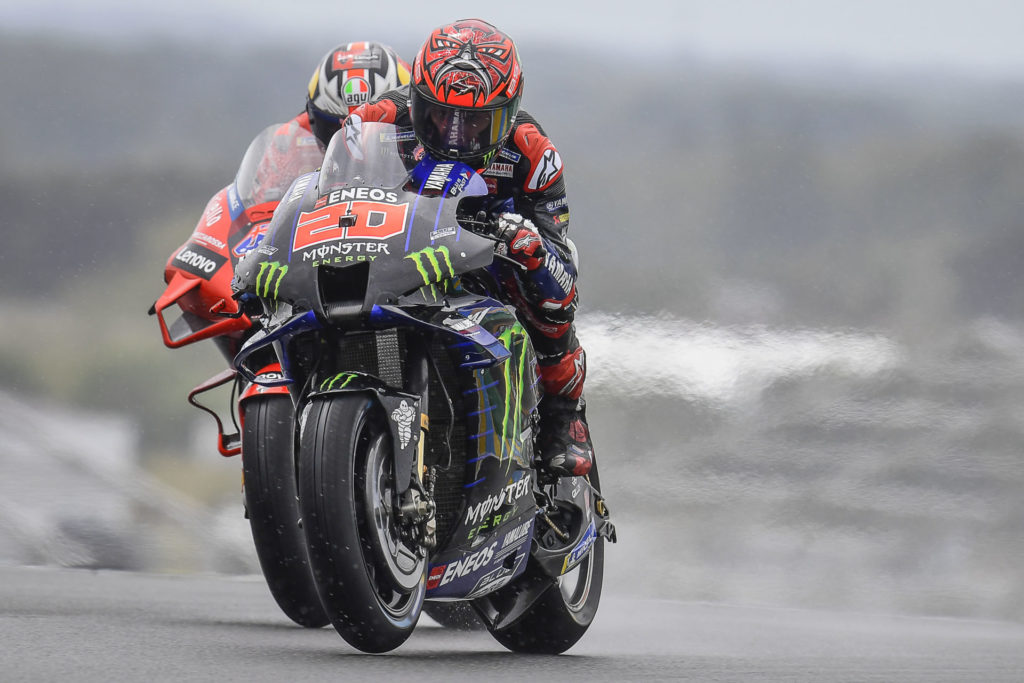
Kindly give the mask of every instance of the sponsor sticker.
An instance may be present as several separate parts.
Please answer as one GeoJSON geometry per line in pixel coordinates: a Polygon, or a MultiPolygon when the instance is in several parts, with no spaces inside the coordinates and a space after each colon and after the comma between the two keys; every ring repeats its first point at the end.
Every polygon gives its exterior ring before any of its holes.
{"type": "Polygon", "coordinates": [[[350,107],[362,105],[369,100],[370,92],[370,87],[366,79],[359,77],[352,77],[345,81],[342,87],[342,93],[345,104],[350,107]]]}
{"type": "Polygon", "coordinates": [[[514,151],[507,148],[502,148],[499,152],[499,156],[508,160],[514,163],[518,163],[521,159],[522,155],[514,151]]]}
{"type": "Polygon", "coordinates": [[[513,504],[518,500],[529,493],[532,479],[527,475],[523,475],[516,481],[510,483],[498,492],[471,506],[467,511],[465,521],[467,525],[476,524],[492,512],[504,506],[513,504]]]}
{"type": "Polygon", "coordinates": [[[375,260],[379,254],[390,255],[389,247],[386,243],[368,242],[344,242],[317,246],[302,252],[302,262],[312,261],[311,267],[317,267],[325,265],[375,260]]]}
{"type": "Polygon", "coordinates": [[[417,271],[423,279],[425,287],[435,283],[439,283],[455,277],[455,273],[448,247],[444,246],[428,247],[406,255],[403,259],[409,259],[415,264],[417,271]]]}
{"type": "Polygon", "coordinates": [[[567,196],[563,196],[557,199],[549,201],[544,204],[544,208],[547,212],[552,213],[568,206],[567,196]]]}
{"type": "Polygon", "coordinates": [[[197,232],[192,235],[193,240],[207,244],[217,249],[222,250],[227,246],[219,239],[213,236],[201,232],[197,232]]]}
{"type": "Polygon", "coordinates": [[[463,331],[468,330],[477,326],[473,321],[459,317],[448,317],[443,320],[442,324],[451,329],[457,331],[463,331]]]}
{"type": "Polygon", "coordinates": [[[583,537],[580,541],[566,557],[563,563],[562,574],[566,573],[584,558],[597,539],[596,526],[592,520],[589,526],[583,537]]]}
{"type": "Polygon", "coordinates": [[[334,71],[342,71],[352,69],[381,69],[383,62],[383,56],[379,51],[373,50],[368,52],[363,50],[339,50],[334,53],[332,61],[332,67],[334,71]]]}
{"type": "Polygon", "coordinates": [[[424,185],[424,190],[442,191],[447,181],[449,175],[454,167],[454,163],[442,163],[436,165],[431,171],[424,185]]]}
{"type": "Polygon", "coordinates": [[[485,574],[480,578],[472,591],[467,597],[477,597],[492,592],[505,585],[518,573],[526,557],[525,553],[516,556],[511,566],[507,563],[503,563],[485,574]]]}
{"type": "Polygon", "coordinates": [[[458,232],[458,228],[454,226],[447,227],[441,228],[432,231],[429,235],[430,240],[433,241],[454,235],[458,232]]]}
{"type": "Polygon", "coordinates": [[[494,556],[497,543],[492,544],[473,553],[467,555],[458,561],[449,563],[445,569],[440,582],[441,586],[447,585],[453,580],[464,577],[485,567],[490,563],[494,556]]]}
{"type": "Polygon", "coordinates": [[[542,190],[552,183],[558,176],[562,169],[562,161],[557,151],[552,148],[545,150],[545,151],[537,164],[534,172],[527,185],[527,190],[533,191],[542,190]]]}
{"type": "Polygon", "coordinates": [[[256,294],[261,297],[268,299],[277,299],[279,292],[281,283],[289,270],[289,266],[276,262],[266,262],[260,263],[255,283],[256,294]]]}
{"type": "Polygon", "coordinates": [[[289,196],[288,201],[291,202],[301,198],[313,177],[314,177],[314,174],[308,174],[299,178],[294,182],[292,191],[289,196]]]}
{"type": "Polygon", "coordinates": [[[469,172],[464,172],[459,176],[457,177],[450,188],[449,193],[452,196],[456,196],[462,192],[468,183],[469,176],[469,172]]]}
{"type": "Polygon", "coordinates": [[[439,566],[432,567],[428,575],[426,590],[433,590],[439,586],[445,571],[447,565],[437,565],[439,566]]]}
{"type": "Polygon", "coordinates": [[[519,544],[527,538],[532,527],[534,520],[530,519],[508,532],[505,536],[501,544],[501,551],[519,544]]]}
{"type": "Polygon", "coordinates": [[[484,176],[500,177],[513,178],[514,165],[510,163],[499,162],[495,162],[488,167],[484,172],[484,176]]]}
{"type": "Polygon", "coordinates": [[[184,271],[206,280],[210,280],[211,278],[227,260],[226,257],[198,244],[190,243],[184,246],[176,255],[174,259],[174,265],[184,271]]]}
{"type": "Polygon", "coordinates": [[[244,210],[244,206],[239,196],[236,185],[233,183],[228,189],[227,193],[229,212],[232,220],[235,220],[244,210]]]}
{"type": "Polygon", "coordinates": [[[223,214],[223,208],[219,199],[220,198],[214,197],[208,204],[204,213],[205,225],[210,227],[218,222],[223,214]]]}
{"type": "Polygon", "coordinates": [[[381,142],[388,142],[411,141],[416,139],[415,131],[408,131],[394,132],[384,133],[380,133],[379,136],[381,142]]]}
{"type": "Polygon", "coordinates": [[[391,414],[391,418],[396,424],[400,442],[400,448],[405,449],[411,440],[411,427],[416,414],[416,411],[403,399],[398,407],[391,414]]]}

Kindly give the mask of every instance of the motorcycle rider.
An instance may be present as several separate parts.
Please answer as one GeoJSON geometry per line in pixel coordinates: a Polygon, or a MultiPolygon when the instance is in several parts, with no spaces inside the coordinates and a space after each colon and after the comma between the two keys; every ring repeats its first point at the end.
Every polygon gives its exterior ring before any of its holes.
{"type": "MultiPolygon", "coordinates": [[[[274,132],[279,144],[270,148],[255,173],[256,185],[269,188],[282,188],[296,177],[317,168],[331,138],[339,129],[349,113],[375,96],[409,82],[411,68],[393,49],[380,43],[364,41],[342,44],[327,52],[317,65],[309,82],[304,111],[282,125],[274,132]],[[295,136],[295,125],[314,134],[318,151],[309,149],[305,144],[309,137],[295,136]]],[[[263,197],[255,197],[254,201],[259,201],[263,197]]]]}
{"type": "Polygon", "coordinates": [[[341,45],[328,52],[318,64],[309,83],[304,114],[298,115],[295,120],[301,125],[315,134],[323,152],[333,135],[351,112],[374,97],[410,82],[410,67],[391,47],[373,42],[355,42],[341,45]]]}
{"type": "Polygon", "coordinates": [[[543,394],[539,407],[540,427],[536,442],[537,458],[542,470],[557,476],[586,475],[594,459],[582,392],[586,371],[585,353],[576,336],[574,322],[578,260],[575,244],[568,238],[569,212],[561,156],[538,122],[519,107],[523,89],[523,73],[515,44],[506,34],[480,19],[463,19],[438,27],[431,33],[414,60],[411,85],[386,92],[352,111],[345,125],[357,128],[363,120],[413,127],[418,145],[440,161],[461,161],[480,171],[490,191],[472,211],[481,210],[496,220],[497,251],[524,266],[518,270],[498,261],[489,268],[499,285],[502,297],[514,306],[538,354],[543,394]]]}

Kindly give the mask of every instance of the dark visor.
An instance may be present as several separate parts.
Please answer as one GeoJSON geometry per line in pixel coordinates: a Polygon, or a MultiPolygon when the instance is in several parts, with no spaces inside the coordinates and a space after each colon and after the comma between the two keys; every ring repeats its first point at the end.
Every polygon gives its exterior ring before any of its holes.
{"type": "Polygon", "coordinates": [[[516,112],[515,103],[504,107],[485,109],[466,109],[439,103],[422,95],[414,86],[411,90],[411,112],[414,128],[421,143],[430,151],[452,160],[466,160],[486,154],[503,144],[512,126],[516,112]]]}

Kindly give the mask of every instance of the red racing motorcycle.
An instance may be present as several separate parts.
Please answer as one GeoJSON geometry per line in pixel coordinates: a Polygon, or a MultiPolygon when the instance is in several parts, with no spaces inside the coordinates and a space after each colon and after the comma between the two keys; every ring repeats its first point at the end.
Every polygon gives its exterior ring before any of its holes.
{"type": "MultiPolygon", "coordinates": [[[[260,247],[274,211],[295,178],[318,168],[324,157],[313,134],[294,122],[266,127],[250,144],[233,182],[211,198],[189,239],[170,256],[164,270],[165,289],[148,313],[156,316],[165,346],[175,348],[211,339],[229,364],[243,345],[260,327],[240,310],[232,295],[231,285],[237,260],[260,247]]],[[[218,430],[217,450],[224,456],[242,455],[244,501],[261,569],[273,597],[288,617],[301,626],[317,628],[330,623],[317,595],[299,517],[295,478],[294,411],[287,387],[269,387],[244,380],[230,367],[194,388],[187,397],[190,403],[214,416],[218,430]],[[201,394],[231,383],[231,404],[227,407],[235,430],[227,433],[219,412],[198,401],[201,394]]],[[[280,366],[270,362],[256,372],[262,382],[280,376],[280,366]]]]}

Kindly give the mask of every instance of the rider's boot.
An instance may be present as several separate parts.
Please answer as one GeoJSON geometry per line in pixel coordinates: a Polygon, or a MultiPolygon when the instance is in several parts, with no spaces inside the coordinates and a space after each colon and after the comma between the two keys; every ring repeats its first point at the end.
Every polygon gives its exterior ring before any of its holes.
{"type": "Polygon", "coordinates": [[[555,395],[550,395],[543,398],[539,406],[540,420],[539,434],[536,440],[536,458],[541,471],[560,477],[588,475],[593,462],[593,448],[586,419],[585,402],[582,397],[576,399],[555,395]]]}

